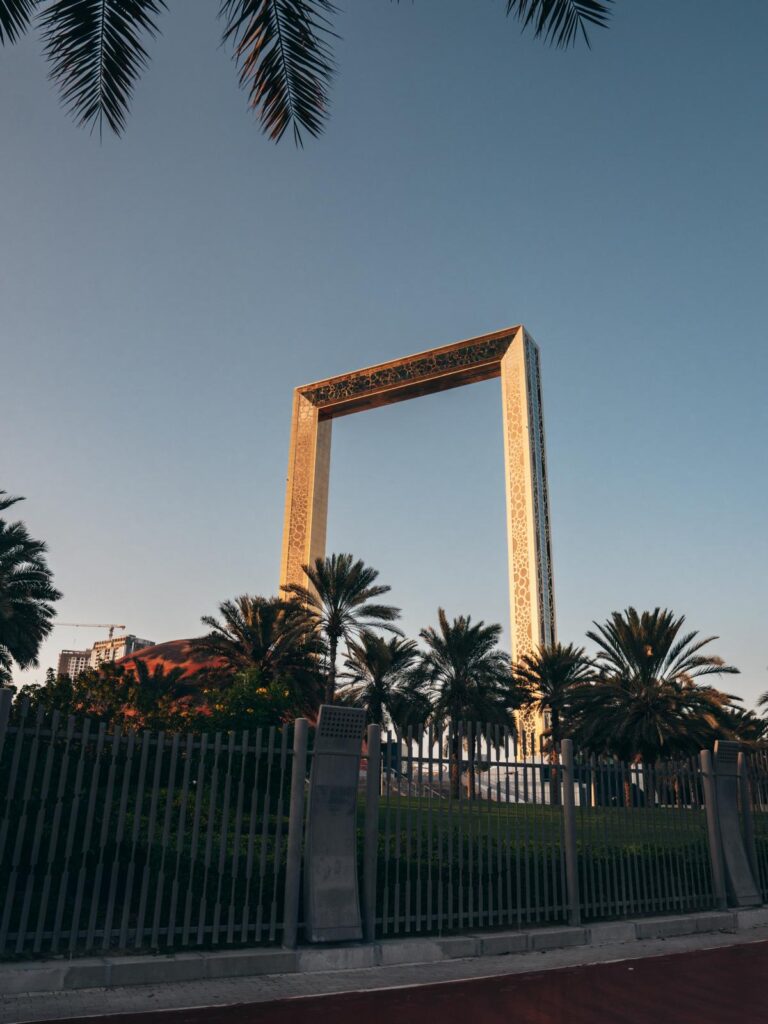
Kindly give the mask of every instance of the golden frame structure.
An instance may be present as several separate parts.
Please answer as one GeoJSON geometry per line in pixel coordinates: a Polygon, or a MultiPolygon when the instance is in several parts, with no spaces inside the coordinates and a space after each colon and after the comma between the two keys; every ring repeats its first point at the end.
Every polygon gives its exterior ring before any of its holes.
{"type": "Polygon", "coordinates": [[[307,582],[303,566],[325,555],[332,421],[338,417],[496,377],[501,378],[506,489],[511,653],[513,660],[555,639],[555,615],[539,349],[522,325],[506,329],[296,388],[294,394],[281,566],[281,585],[307,582]]]}

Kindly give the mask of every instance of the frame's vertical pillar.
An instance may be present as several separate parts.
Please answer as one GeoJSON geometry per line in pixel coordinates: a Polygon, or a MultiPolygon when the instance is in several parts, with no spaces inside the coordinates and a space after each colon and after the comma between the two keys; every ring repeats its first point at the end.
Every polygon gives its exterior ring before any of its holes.
{"type": "Polygon", "coordinates": [[[539,605],[540,643],[553,643],[556,638],[555,614],[548,485],[539,350],[525,330],[521,327],[522,341],[524,346],[527,387],[529,438],[529,450],[531,462],[532,502],[536,548],[536,563],[537,597],[539,605]]]}
{"type": "Polygon", "coordinates": [[[307,584],[302,566],[325,554],[332,422],[330,418],[321,420],[316,406],[297,390],[294,394],[281,567],[281,587],[292,583],[307,584]]]}
{"type": "Polygon", "coordinates": [[[511,630],[510,643],[512,659],[516,660],[535,649],[539,644],[554,640],[554,611],[549,544],[549,519],[537,352],[535,346],[521,328],[501,361],[501,376],[505,463],[511,630]]]}

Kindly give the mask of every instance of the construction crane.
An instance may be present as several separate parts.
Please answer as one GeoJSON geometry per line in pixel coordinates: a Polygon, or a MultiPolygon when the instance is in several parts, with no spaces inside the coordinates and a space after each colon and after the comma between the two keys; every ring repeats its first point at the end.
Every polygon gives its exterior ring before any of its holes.
{"type": "Polygon", "coordinates": [[[54,626],[62,626],[80,628],[103,628],[109,630],[109,640],[113,639],[114,629],[125,630],[126,626],[123,624],[116,624],[112,623],[108,624],[95,624],[91,623],[87,624],[79,623],[66,623],[56,622],[54,626]]]}

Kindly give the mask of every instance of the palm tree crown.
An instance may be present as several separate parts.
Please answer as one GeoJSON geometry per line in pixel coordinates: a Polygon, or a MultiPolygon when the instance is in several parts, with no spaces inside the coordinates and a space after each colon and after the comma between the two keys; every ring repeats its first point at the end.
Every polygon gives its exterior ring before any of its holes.
{"type": "Polygon", "coordinates": [[[435,721],[448,721],[454,728],[463,719],[485,723],[513,726],[512,710],[520,705],[521,695],[513,683],[509,656],[497,647],[502,630],[499,624],[485,625],[483,620],[473,624],[470,616],[459,616],[450,623],[443,608],[438,610],[439,629],[429,627],[421,630],[420,635],[426,647],[421,659],[420,673],[424,686],[431,695],[435,721]]]}
{"type": "Polygon", "coordinates": [[[336,677],[336,662],[338,646],[343,639],[346,643],[372,629],[381,629],[400,635],[400,630],[391,624],[401,615],[399,609],[389,605],[374,603],[374,599],[389,592],[390,586],[375,584],[379,572],[348,554],[334,554],[324,558],[317,558],[313,564],[302,566],[310,585],[290,584],[283,589],[302,604],[314,621],[316,629],[324,636],[328,646],[328,667],[325,700],[332,704],[335,695],[336,677]]]}
{"type": "Polygon", "coordinates": [[[563,723],[569,699],[575,687],[583,685],[590,679],[593,671],[591,664],[583,649],[570,644],[565,646],[558,642],[547,645],[543,645],[534,653],[524,655],[514,667],[513,674],[516,684],[526,693],[525,702],[540,715],[548,714],[550,723],[548,733],[553,745],[557,746],[563,738],[563,723]]]}
{"type": "Polygon", "coordinates": [[[322,652],[322,645],[314,630],[313,620],[299,603],[274,597],[268,598],[246,594],[219,605],[220,620],[212,616],[204,616],[201,621],[211,629],[209,633],[193,642],[194,648],[202,654],[223,658],[234,673],[258,668],[267,683],[281,680],[293,686],[298,711],[315,711],[319,703],[319,658],[322,652]]]}
{"type": "Polygon", "coordinates": [[[718,657],[700,653],[715,637],[699,638],[695,630],[680,635],[685,616],[675,617],[671,611],[658,609],[640,614],[631,606],[624,613],[614,612],[608,621],[587,634],[598,646],[597,662],[600,675],[594,684],[581,687],[573,694],[574,734],[584,747],[601,752],[605,751],[626,759],[639,757],[651,763],[663,755],[694,752],[712,739],[713,731],[724,726],[724,713],[734,698],[712,687],[695,684],[696,677],[739,671],[718,657]]]}
{"type": "MultiPolygon", "coordinates": [[[[150,59],[143,42],[158,35],[158,17],[168,8],[167,0],[0,0],[0,43],[13,43],[27,31],[36,14],[41,28],[51,76],[60,89],[62,101],[81,125],[101,128],[104,121],[115,134],[122,134],[134,85],[150,59]]],[[[304,130],[314,137],[321,133],[329,110],[329,86],[336,68],[330,42],[337,37],[332,20],[338,9],[332,0],[219,0],[219,15],[224,24],[223,41],[232,44],[241,87],[245,89],[266,135],[278,141],[290,127],[298,145],[304,130]]],[[[572,45],[580,35],[588,44],[587,25],[606,27],[613,0],[507,0],[505,11],[538,36],[560,48],[572,45]]]]}
{"type": "MultiPolygon", "coordinates": [[[[0,517],[0,681],[10,679],[11,664],[14,659],[21,669],[36,665],[40,644],[51,631],[55,612],[52,604],[63,596],[52,585],[53,575],[45,559],[46,543],[32,539],[23,523],[7,521],[0,517]]],[[[24,499],[10,496],[4,491],[0,491],[0,513],[24,499]]]]}
{"type": "MultiPolygon", "coordinates": [[[[431,627],[421,630],[420,636],[426,648],[421,658],[417,678],[423,691],[428,695],[432,706],[432,718],[439,725],[448,725],[448,752],[451,789],[454,796],[459,795],[461,775],[461,751],[460,724],[463,719],[478,724],[482,732],[487,724],[514,729],[513,709],[520,704],[520,694],[512,683],[510,657],[497,647],[501,634],[501,625],[495,624],[486,626],[482,620],[474,624],[469,616],[460,616],[449,622],[444,609],[438,608],[438,630],[431,627]]],[[[474,796],[474,753],[469,751],[469,793],[474,796]]]]}
{"type": "Polygon", "coordinates": [[[587,636],[598,645],[597,661],[607,673],[643,682],[666,680],[688,681],[700,676],[725,673],[738,674],[739,669],[726,665],[720,657],[698,653],[718,637],[714,636],[698,639],[698,631],[691,631],[678,638],[679,633],[685,621],[685,616],[675,617],[672,611],[658,609],[640,614],[631,606],[623,613],[613,612],[608,622],[602,625],[594,623],[598,632],[587,631],[587,636]]]}
{"type": "Polygon", "coordinates": [[[145,727],[150,727],[157,718],[161,723],[164,710],[167,705],[178,699],[196,693],[197,687],[193,680],[184,679],[184,669],[180,667],[167,669],[161,664],[156,664],[151,671],[142,659],[138,658],[134,661],[133,670],[125,676],[130,696],[130,706],[137,714],[145,727]]]}
{"type": "Polygon", "coordinates": [[[359,640],[350,642],[345,663],[347,670],[343,675],[344,685],[340,695],[343,702],[366,709],[369,722],[383,726],[387,715],[398,729],[419,724],[429,712],[429,704],[422,695],[410,686],[411,674],[418,652],[415,642],[395,636],[385,639],[365,630],[359,640]]]}
{"type": "MultiPolygon", "coordinates": [[[[750,748],[764,745],[768,739],[768,720],[760,717],[753,711],[736,707],[730,707],[725,709],[724,719],[727,727],[724,734],[725,738],[735,740],[750,748]]],[[[761,699],[760,703],[765,703],[761,699]]]]}

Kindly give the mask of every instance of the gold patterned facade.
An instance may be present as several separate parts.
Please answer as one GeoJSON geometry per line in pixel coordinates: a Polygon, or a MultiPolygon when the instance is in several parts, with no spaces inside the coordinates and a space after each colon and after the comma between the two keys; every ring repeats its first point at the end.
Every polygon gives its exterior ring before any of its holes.
{"type": "Polygon", "coordinates": [[[511,655],[515,659],[556,637],[539,351],[522,325],[492,334],[478,337],[297,388],[294,395],[281,568],[281,584],[307,583],[302,566],[325,554],[332,421],[336,417],[496,377],[501,378],[505,462],[511,637],[511,655]]]}

